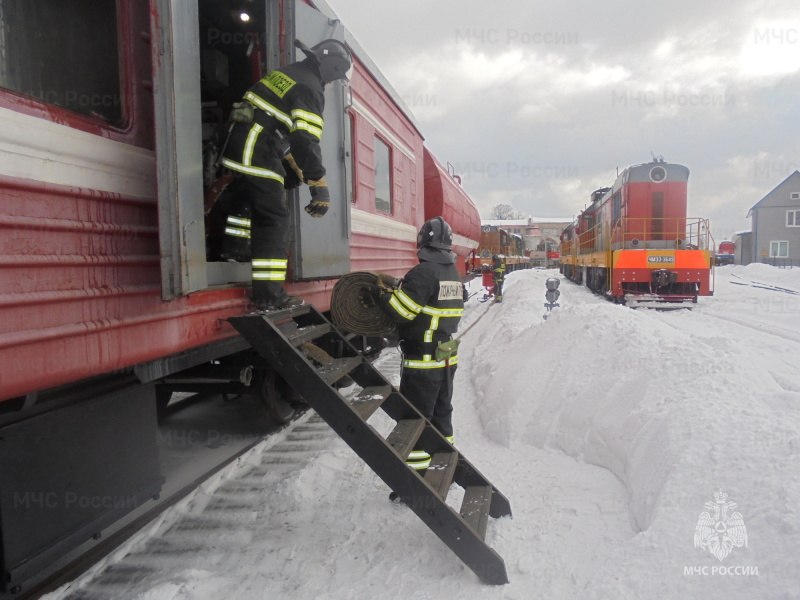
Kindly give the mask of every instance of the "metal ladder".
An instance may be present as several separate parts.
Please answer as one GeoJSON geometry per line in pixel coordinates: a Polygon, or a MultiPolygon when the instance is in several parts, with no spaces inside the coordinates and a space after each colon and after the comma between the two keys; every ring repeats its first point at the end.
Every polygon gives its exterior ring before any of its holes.
{"type": "Polygon", "coordinates": [[[232,317],[227,319],[282,378],[291,386],[437,536],[483,581],[490,584],[508,584],[504,560],[484,541],[489,516],[496,518],[512,514],[508,500],[416,410],[410,402],[313,306],[306,304],[289,309],[232,317]],[[397,423],[386,438],[366,422],[379,407],[397,423]],[[422,475],[406,465],[405,460],[414,448],[423,449],[432,456],[430,466],[422,475]],[[348,374],[362,389],[352,400],[346,399],[333,385],[348,374]],[[445,502],[453,481],[464,489],[463,502],[458,513],[445,502]],[[305,345],[313,342],[313,349],[305,345]]]}

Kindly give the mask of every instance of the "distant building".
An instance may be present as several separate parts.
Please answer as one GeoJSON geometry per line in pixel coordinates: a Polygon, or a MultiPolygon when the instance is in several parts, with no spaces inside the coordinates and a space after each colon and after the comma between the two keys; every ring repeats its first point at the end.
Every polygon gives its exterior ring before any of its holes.
{"type": "Polygon", "coordinates": [[[747,216],[751,218],[751,231],[749,235],[740,234],[737,238],[737,261],[746,264],[753,262],[763,262],[779,266],[800,265],[800,171],[796,170],[750,209],[747,216]]]}
{"type": "Polygon", "coordinates": [[[572,218],[545,218],[530,217],[526,219],[504,220],[482,220],[482,225],[491,225],[503,228],[507,231],[523,237],[526,254],[530,256],[532,265],[541,267],[552,266],[557,263],[561,231],[572,222],[572,218]]]}

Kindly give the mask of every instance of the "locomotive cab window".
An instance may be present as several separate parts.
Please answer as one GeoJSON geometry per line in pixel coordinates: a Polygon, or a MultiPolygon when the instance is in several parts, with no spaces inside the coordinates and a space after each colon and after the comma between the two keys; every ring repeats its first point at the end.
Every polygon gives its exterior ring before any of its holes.
{"type": "Polygon", "coordinates": [[[391,166],[391,150],[388,145],[376,136],[374,140],[375,198],[376,206],[377,210],[383,212],[391,214],[392,210],[391,166]]]}
{"type": "Polygon", "coordinates": [[[122,102],[120,64],[118,42],[118,18],[116,1],[76,0],[65,2],[54,0],[0,0],[0,87],[116,126],[122,125],[124,117],[122,102]]]}

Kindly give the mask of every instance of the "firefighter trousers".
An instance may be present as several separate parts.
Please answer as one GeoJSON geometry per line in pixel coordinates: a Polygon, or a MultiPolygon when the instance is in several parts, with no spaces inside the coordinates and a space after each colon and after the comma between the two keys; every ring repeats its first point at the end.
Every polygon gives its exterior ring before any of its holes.
{"type": "Polygon", "coordinates": [[[444,437],[453,437],[452,416],[453,379],[456,371],[457,365],[446,367],[424,369],[404,367],[401,375],[400,391],[432,424],[444,437]]]}
{"type": "MultiPolygon", "coordinates": [[[[287,272],[290,217],[283,183],[275,179],[245,175],[241,175],[237,181],[237,198],[251,207],[251,228],[250,233],[253,285],[253,301],[257,303],[275,301],[284,296],[283,286],[287,272]]],[[[283,170],[279,161],[272,168],[282,176],[283,170]]]]}

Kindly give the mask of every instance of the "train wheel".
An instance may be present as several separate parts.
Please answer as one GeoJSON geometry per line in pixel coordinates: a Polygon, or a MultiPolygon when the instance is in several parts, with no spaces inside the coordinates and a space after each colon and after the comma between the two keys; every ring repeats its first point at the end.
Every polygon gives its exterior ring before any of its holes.
{"type": "Polygon", "coordinates": [[[270,370],[263,370],[261,373],[261,382],[259,388],[259,396],[268,415],[276,422],[280,424],[288,423],[296,415],[297,411],[296,402],[297,398],[293,397],[293,392],[275,372],[270,370]]]}

